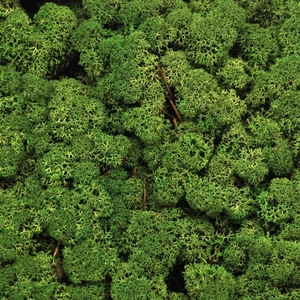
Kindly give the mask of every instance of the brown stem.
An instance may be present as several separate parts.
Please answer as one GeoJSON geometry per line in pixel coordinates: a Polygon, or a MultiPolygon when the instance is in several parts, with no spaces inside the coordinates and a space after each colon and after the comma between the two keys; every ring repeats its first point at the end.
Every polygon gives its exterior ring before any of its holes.
{"type": "Polygon", "coordinates": [[[143,208],[141,209],[145,210],[147,197],[146,184],[146,182],[144,182],[143,185],[143,208]]]}
{"type": "Polygon", "coordinates": [[[175,101],[174,97],[166,80],[165,74],[161,67],[158,64],[157,67],[159,71],[165,86],[168,92],[169,96],[169,101],[179,120],[182,122],[182,118],[177,109],[175,105],[175,101]]]}

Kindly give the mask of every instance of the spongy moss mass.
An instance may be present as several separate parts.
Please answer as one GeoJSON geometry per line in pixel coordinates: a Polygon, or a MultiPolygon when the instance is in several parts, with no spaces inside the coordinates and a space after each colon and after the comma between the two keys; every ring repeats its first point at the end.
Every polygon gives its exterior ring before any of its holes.
{"type": "Polygon", "coordinates": [[[3,0],[0,7],[0,299],[8,299],[187,300],[237,300],[262,299],[290,300],[300,299],[300,46],[300,4],[295,0],[212,0],[126,0],[38,1],[30,6],[16,0],[3,0]]]}

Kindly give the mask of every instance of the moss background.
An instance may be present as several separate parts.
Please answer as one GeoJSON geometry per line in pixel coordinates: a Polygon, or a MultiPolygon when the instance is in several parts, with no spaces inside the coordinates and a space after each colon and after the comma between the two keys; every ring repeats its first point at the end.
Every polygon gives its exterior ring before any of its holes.
{"type": "Polygon", "coordinates": [[[0,5],[0,299],[111,299],[116,300],[243,299],[300,299],[300,180],[299,161],[300,139],[300,4],[295,0],[284,1],[260,0],[189,0],[132,0],[31,1],[5,0],[0,5]],[[158,65],[162,69],[182,120],[175,114],[158,65]]]}

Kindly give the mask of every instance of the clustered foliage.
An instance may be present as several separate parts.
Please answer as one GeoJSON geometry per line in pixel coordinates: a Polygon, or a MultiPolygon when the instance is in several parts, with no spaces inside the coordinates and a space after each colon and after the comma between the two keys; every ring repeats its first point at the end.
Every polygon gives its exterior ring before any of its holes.
{"type": "Polygon", "coordinates": [[[70,46],[70,37],[77,24],[76,16],[69,7],[62,6],[60,7],[53,3],[47,3],[39,9],[32,20],[23,10],[17,8],[7,15],[6,19],[1,22],[0,31],[0,60],[1,64],[8,64],[12,66],[17,70],[23,73],[29,72],[41,77],[55,74],[66,66],[71,57],[72,49],[70,46]]]}
{"type": "Polygon", "coordinates": [[[83,0],[82,5],[50,2],[40,5],[35,13],[30,13],[16,0],[5,0],[0,5],[0,299],[138,299],[164,300],[215,299],[225,300],[272,299],[300,299],[300,293],[300,170],[299,72],[300,66],[300,6],[297,1],[197,0],[183,1],[147,0],[83,0]]]}

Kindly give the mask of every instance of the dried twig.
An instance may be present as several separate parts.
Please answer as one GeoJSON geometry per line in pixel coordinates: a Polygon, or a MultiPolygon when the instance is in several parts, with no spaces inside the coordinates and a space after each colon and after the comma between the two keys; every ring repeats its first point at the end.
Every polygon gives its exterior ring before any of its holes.
{"type": "Polygon", "coordinates": [[[174,100],[169,99],[169,101],[172,107],[176,114],[176,115],[180,121],[181,123],[182,121],[182,120],[181,116],[178,111],[173,101],[174,100]]]}
{"type": "Polygon", "coordinates": [[[60,250],[61,242],[59,241],[58,240],[57,245],[54,252],[53,256],[56,258],[58,258],[60,254],[60,250]]]}
{"type": "Polygon", "coordinates": [[[157,67],[163,80],[165,86],[172,101],[174,102],[174,100],[175,100],[168,84],[166,80],[166,78],[164,72],[160,66],[158,64],[157,67]]]}
{"type": "Polygon", "coordinates": [[[58,281],[61,283],[63,278],[63,268],[61,259],[58,259],[56,263],[56,273],[58,281]]]}
{"type": "MultiPolygon", "coordinates": [[[[175,105],[175,101],[174,97],[166,80],[165,74],[161,67],[158,64],[157,67],[161,76],[165,86],[168,92],[169,96],[169,101],[174,111],[180,122],[182,122],[182,119],[180,114],[175,105]]],[[[173,119],[175,119],[174,116],[173,119]]]]}
{"type": "Polygon", "coordinates": [[[146,184],[146,183],[144,180],[143,187],[143,205],[142,209],[145,210],[147,197],[146,184]]]}

